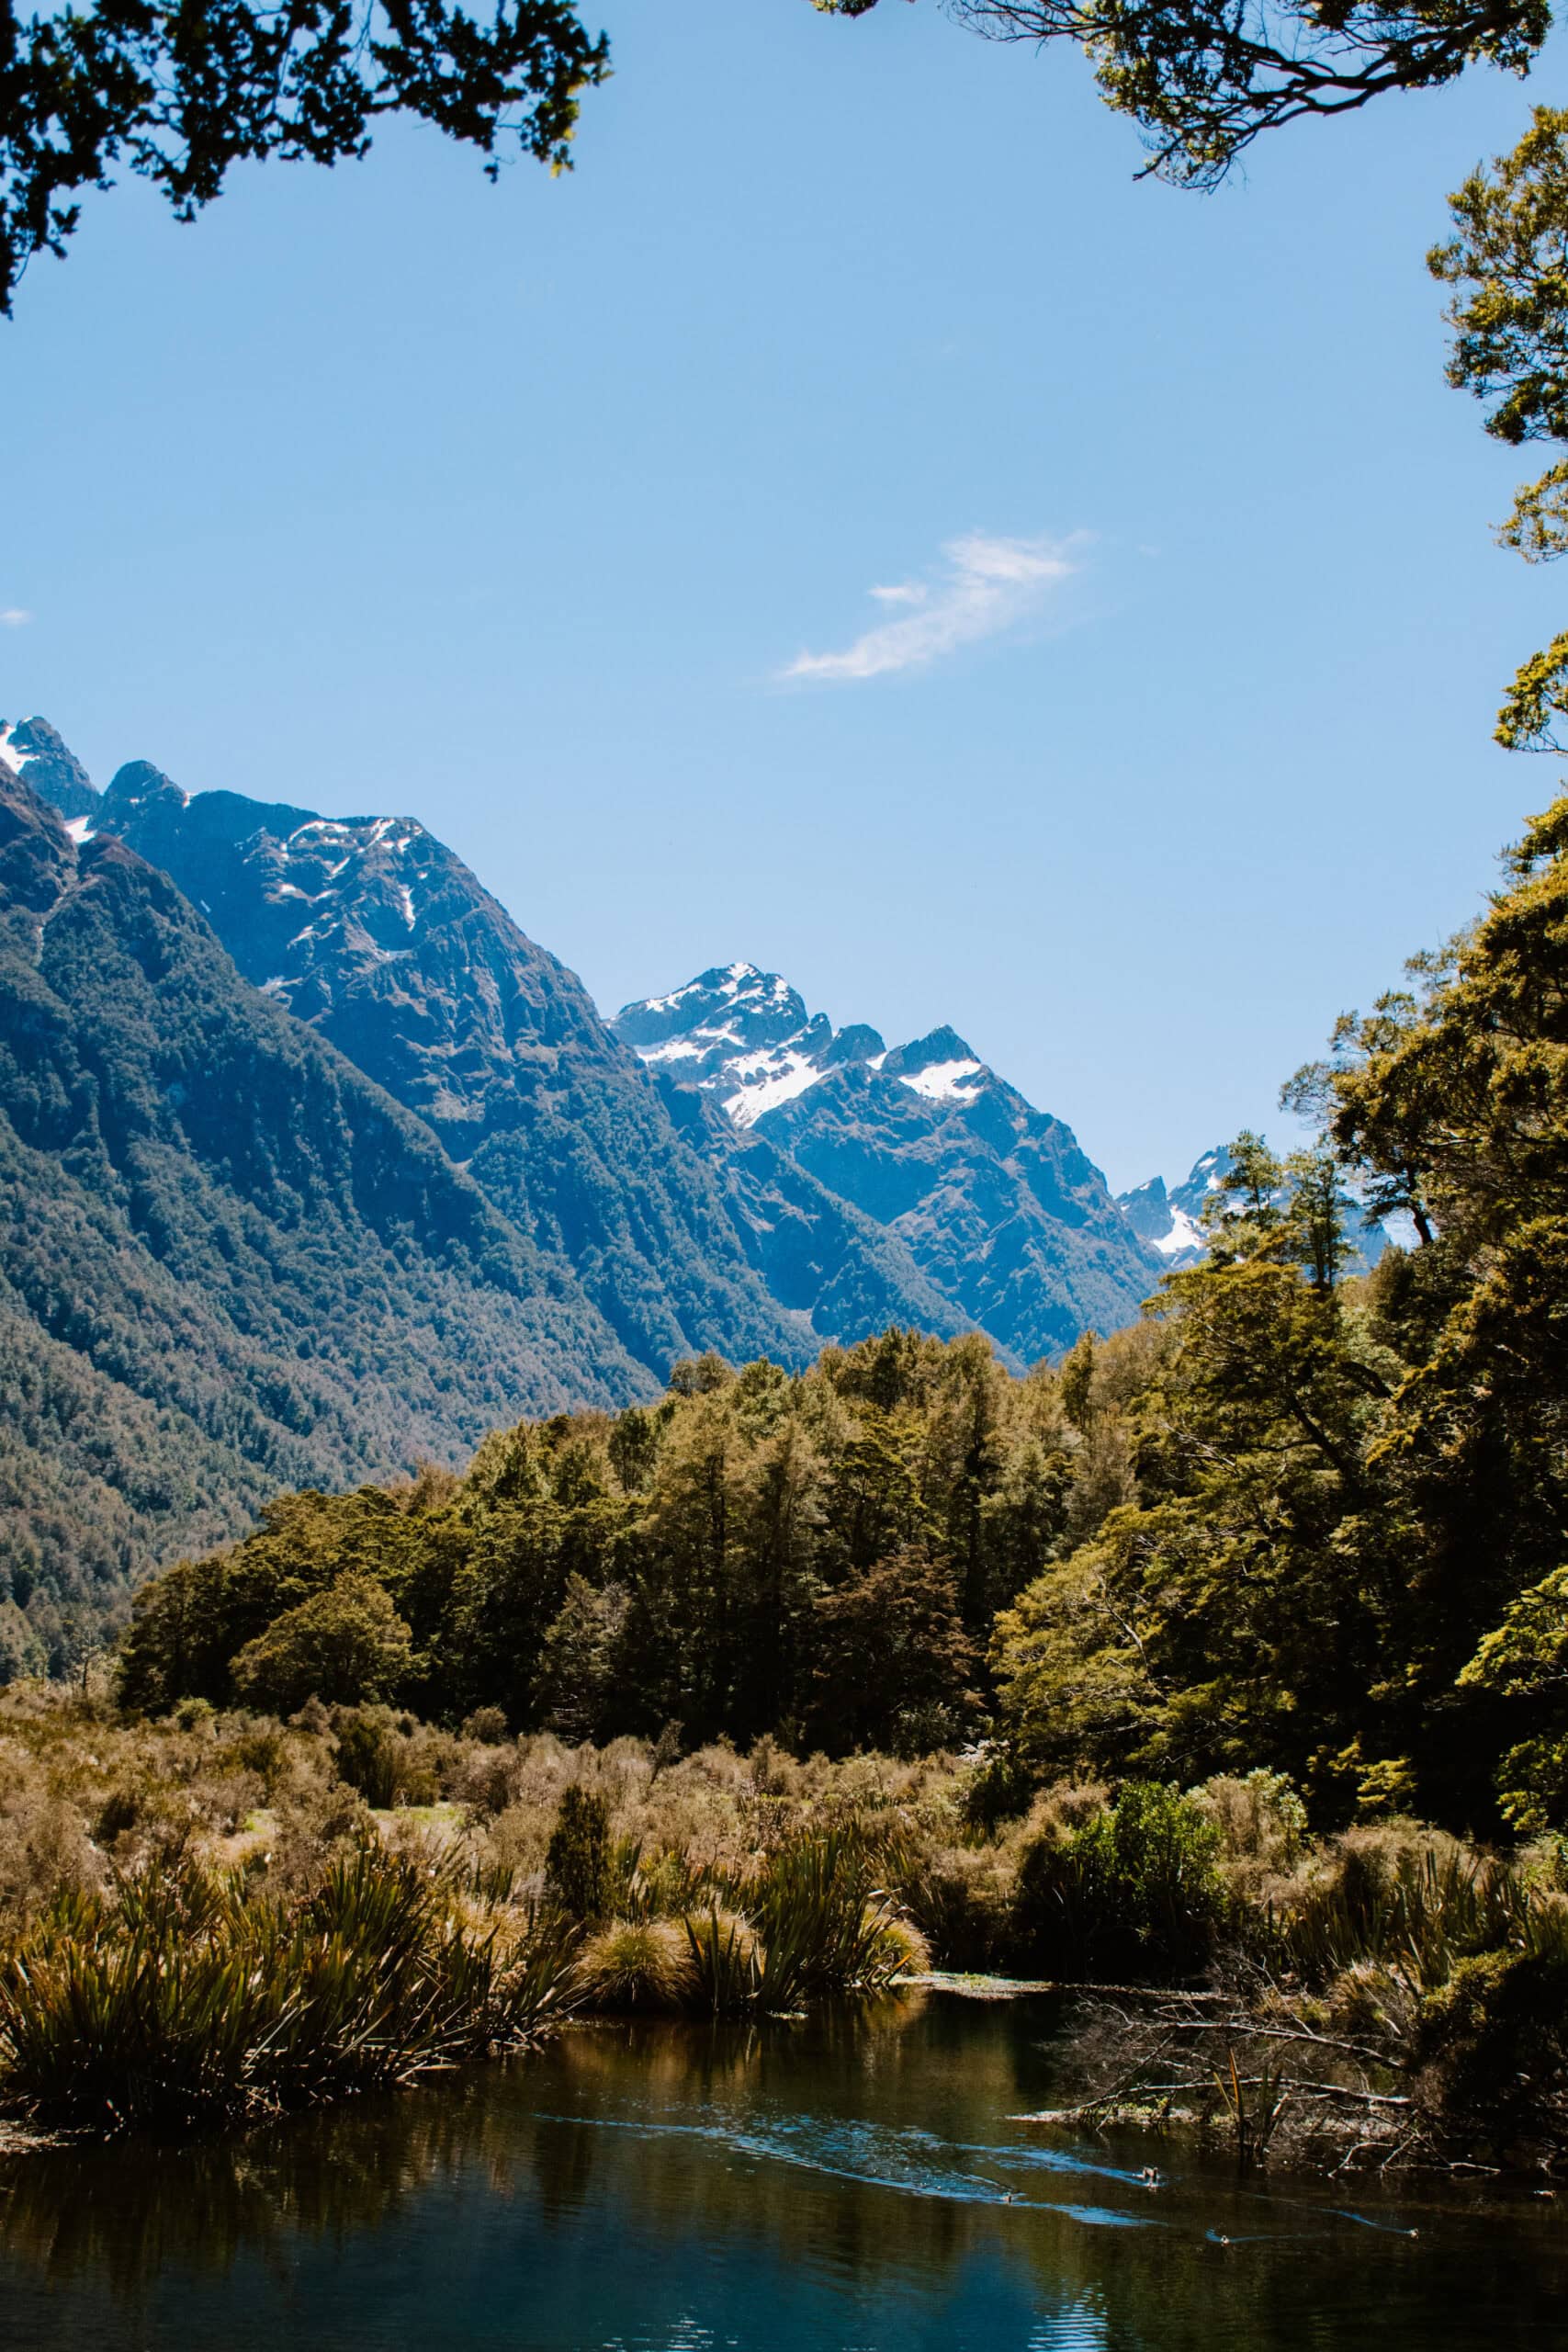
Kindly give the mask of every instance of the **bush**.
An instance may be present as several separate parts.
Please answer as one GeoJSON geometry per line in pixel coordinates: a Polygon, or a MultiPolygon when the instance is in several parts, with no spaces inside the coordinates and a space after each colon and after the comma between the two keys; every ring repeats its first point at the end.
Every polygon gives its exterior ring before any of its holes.
{"type": "Polygon", "coordinates": [[[1228,1907],[1217,1861],[1221,1840],[1218,1826],[1176,1788],[1154,1782],[1127,1782],[1111,1806],[1063,1837],[1043,1834],[1025,1846],[1020,1855],[1014,1922],[1020,1949],[1042,1973],[1143,1976],[1160,1972],[1190,1973],[1209,1959],[1228,1907]]]}
{"type": "Polygon", "coordinates": [[[1501,2158],[1531,2161],[1540,2153],[1531,2143],[1552,2111],[1560,2118],[1568,2097],[1568,1956],[1493,1951],[1460,1961],[1448,1983],[1422,2003],[1417,2030],[1417,2103],[1440,2127],[1459,2132],[1467,2149],[1480,2141],[1501,2158]]]}
{"type": "Polygon", "coordinates": [[[1310,1983],[1323,1984],[1362,1961],[1387,1963],[1418,1995],[1446,1985],[1463,1962],[1482,1954],[1507,1950],[1543,1953],[1556,1949],[1562,1936],[1561,1899],[1549,1885],[1492,1856],[1470,1850],[1441,1833],[1394,1824],[1382,1829],[1351,1831],[1337,1841],[1329,1866],[1273,1908],[1269,1924],[1273,1942],[1294,1969],[1310,1983]]]}
{"type": "Polygon", "coordinates": [[[1011,1874],[996,1849],[954,1846],[916,1860],[900,1871],[897,1891],[940,1964],[953,1970],[985,1972],[1007,1967],[1012,1955],[1011,1874]]]}
{"type": "Polygon", "coordinates": [[[769,1857],[748,1906],[761,1937],[764,1953],[759,1997],[765,2010],[788,2010],[807,1999],[883,1992],[900,1975],[925,1964],[924,1946],[889,1895],[874,1885],[869,1850],[863,1838],[843,1829],[794,1838],[769,1857]]]}
{"type": "Polygon", "coordinates": [[[762,1977],[761,1954],[757,1938],[749,1920],[713,1903],[708,1909],[691,1914],[682,1921],[688,1946],[693,2006],[715,2017],[742,2013],[755,2006],[761,1995],[762,1977]]]}
{"type": "Polygon", "coordinates": [[[336,1728],[336,1754],[339,1777],[360,1793],[373,1809],[386,1810],[394,1804],[398,1787],[398,1745],[389,1717],[384,1710],[365,1710],[341,1716],[336,1728]]]}
{"type": "Polygon", "coordinates": [[[463,1738],[486,1746],[500,1746],[509,1739],[509,1726],[504,1710],[498,1706],[490,1705],[478,1708],[466,1718],[460,1727],[463,1738]]]}
{"type": "Polygon", "coordinates": [[[563,1792],[545,1861],[546,1893],[568,1917],[592,1926],[606,1917],[612,1906],[615,1872],[608,1804],[603,1796],[572,1781],[563,1792]]]}

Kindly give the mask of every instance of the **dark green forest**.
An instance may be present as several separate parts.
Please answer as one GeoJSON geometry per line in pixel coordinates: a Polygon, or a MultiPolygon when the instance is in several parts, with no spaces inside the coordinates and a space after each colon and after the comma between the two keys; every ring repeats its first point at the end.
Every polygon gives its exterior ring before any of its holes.
{"type": "Polygon", "coordinates": [[[71,1668],[81,1648],[123,1614],[137,1570],[238,1534],[282,1486],[388,1476],[423,1453],[461,1461],[501,1413],[586,1399],[619,1400],[651,1385],[583,1295],[569,1267],[531,1246],[452,1165],[428,1130],[321,1039],[243,981],[199,915],[165,877],[107,837],[76,849],[52,810],[7,773],[0,775],[0,1674],[71,1668]]]}
{"type": "Polygon", "coordinates": [[[1365,1014],[1341,1020],[1329,1054],[1285,1090],[1321,1122],[1322,1145],[1281,1162],[1247,1135],[1212,1214],[1208,1260],[1167,1278],[1140,1325],[1014,1378],[978,1338],[944,1342],[896,1329],[792,1375],[763,1360],[735,1373],[715,1356],[682,1363],[659,1404],[525,1422],[486,1440],[465,1475],[282,1498],[244,1543],[165,1573],[141,1595],[121,1668],[125,1702],[155,1713],[189,1695],[276,1708],[378,1695],[453,1722],[483,1706],[577,1740],[681,1727],[682,1737],[918,1752],[987,1736],[994,1802],[1070,1771],[1181,1781],[1264,1766],[1289,1773],[1324,1822],[1414,1811],[1455,1826],[1529,1831],[1568,1820],[1568,1571],[1562,1550],[1568,1389],[1568,797],[1528,829],[1483,918],[1365,1014]],[[1348,1203],[1396,1220],[1406,1243],[1359,1272],[1343,1235],[1348,1203]]]}

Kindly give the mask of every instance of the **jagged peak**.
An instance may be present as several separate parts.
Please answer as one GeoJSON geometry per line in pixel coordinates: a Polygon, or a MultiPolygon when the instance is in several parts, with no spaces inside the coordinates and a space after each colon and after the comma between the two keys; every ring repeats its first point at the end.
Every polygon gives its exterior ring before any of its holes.
{"type": "Polygon", "coordinates": [[[71,824],[96,814],[100,797],[88,773],[51,722],[39,716],[13,722],[0,721],[0,766],[11,775],[21,778],[71,824]]]}

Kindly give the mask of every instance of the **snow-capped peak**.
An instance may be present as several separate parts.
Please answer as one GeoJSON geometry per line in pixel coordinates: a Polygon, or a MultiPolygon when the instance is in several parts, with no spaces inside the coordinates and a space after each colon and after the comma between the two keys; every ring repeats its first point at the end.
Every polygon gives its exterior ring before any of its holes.
{"type": "Polygon", "coordinates": [[[891,1052],[877,1031],[860,1023],[836,1031],[824,1014],[808,1014],[803,999],[784,977],[744,961],[711,967],[681,988],[625,1006],[611,1026],[648,1064],[714,1094],[737,1125],[750,1126],[839,1070],[856,1068],[893,1079],[932,1105],[959,1110],[973,1103],[993,1076],[957,1033],[944,1027],[891,1052]]]}

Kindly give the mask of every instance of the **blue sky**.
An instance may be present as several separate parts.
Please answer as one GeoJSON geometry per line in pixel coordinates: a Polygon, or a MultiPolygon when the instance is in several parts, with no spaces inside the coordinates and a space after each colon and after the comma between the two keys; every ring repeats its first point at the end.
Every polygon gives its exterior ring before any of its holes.
{"type": "Polygon", "coordinates": [[[93,199],[68,263],[37,262],[0,342],[1,610],[0,713],[50,715],[98,775],[146,755],[185,783],[421,817],[613,1008],[738,956],[785,971],[815,1007],[907,1039],[943,1021],[1078,1136],[1119,1186],[1184,1169],[1214,1138],[1271,1118],[1278,1082],[1424,945],[1475,911],[1497,848],[1552,791],[1551,768],[1491,748],[1492,712],[1516,663],[1560,625],[1555,583],[1491,543],[1519,465],[1442,379],[1441,296],[1422,266],[1450,187],[1523,128],[1530,88],[1495,75],[1264,142],[1242,181],[1208,198],[1136,182],[1136,131],[1101,108],[1078,62],[987,46],[920,2],[840,24],[793,0],[615,0],[615,79],[588,100],[570,177],[519,164],[493,188],[434,131],[388,134],[361,167],[252,169],[191,229],[135,187],[93,199]]]}

